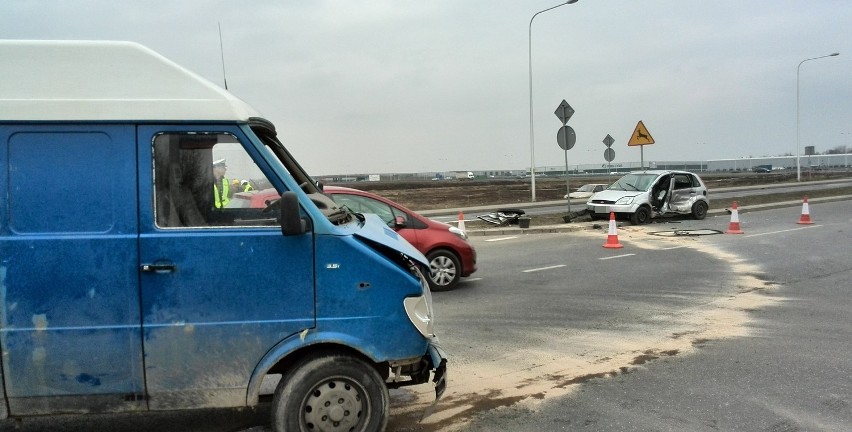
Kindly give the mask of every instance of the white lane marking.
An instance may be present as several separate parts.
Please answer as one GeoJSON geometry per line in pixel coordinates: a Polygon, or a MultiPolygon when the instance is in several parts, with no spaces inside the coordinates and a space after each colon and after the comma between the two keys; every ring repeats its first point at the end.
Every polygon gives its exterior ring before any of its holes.
{"type": "Polygon", "coordinates": [[[637,255],[633,253],[628,253],[630,254],[625,254],[608,257],[604,257],[598,259],[600,260],[607,260],[611,259],[627,257],[637,255]]]}
{"type": "Polygon", "coordinates": [[[666,251],[670,250],[674,250],[684,248],[688,248],[688,246],[675,246],[673,247],[661,248],[660,250],[666,251]]]}
{"type": "Polygon", "coordinates": [[[482,277],[479,277],[475,278],[465,278],[461,279],[461,282],[467,282],[478,281],[483,279],[482,277]]]}
{"type": "Polygon", "coordinates": [[[743,236],[743,238],[753,237],[767,235],[777,234],[795,231],[813,228],[822,227],[822,225],[811,225],[813,226],[809,226],[789,229],[771,232],[762,233],[747,235],[743,236]]]}
{"type": "Polygon", "coordinates": [[[540,271],[553,269],[567,266],[563,264],[564,265],[557,265],[539,268],[525,270],[523,271],[524,273],[535,272],[540,271]]]}
{"type": "Polygon", "coordinates": [[[512,237],[497,238],[493,239],[485,240],[487,242],[494,242],[508,240],[519,238],[516,236],[510,236],[512,237]]]}

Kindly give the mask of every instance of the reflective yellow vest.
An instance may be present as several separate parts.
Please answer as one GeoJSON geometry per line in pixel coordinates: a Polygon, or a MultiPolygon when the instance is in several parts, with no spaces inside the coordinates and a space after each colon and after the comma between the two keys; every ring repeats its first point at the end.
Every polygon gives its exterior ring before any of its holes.
{"type": "Polygon", "coordinates": [[[215,181],[213,186],[214,192],[214,202],[215,208],[222,208],[226,207],[230,200],[228,197],[229,193],[229,183],[227,179],[223,177],[221,180],[221,192],[218,186],[220,186],[215,181]]]}

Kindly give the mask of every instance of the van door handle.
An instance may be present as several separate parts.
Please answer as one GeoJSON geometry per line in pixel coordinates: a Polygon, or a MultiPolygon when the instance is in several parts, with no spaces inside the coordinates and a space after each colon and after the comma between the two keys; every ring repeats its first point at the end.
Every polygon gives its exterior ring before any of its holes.
{"type": "Polygon", "coordinates": [[[142,264],[140,268],[143,272],[166,273],[170,273],[176,271],[177,268],[175,264],[170,263],[168,264],[142,264]]]}

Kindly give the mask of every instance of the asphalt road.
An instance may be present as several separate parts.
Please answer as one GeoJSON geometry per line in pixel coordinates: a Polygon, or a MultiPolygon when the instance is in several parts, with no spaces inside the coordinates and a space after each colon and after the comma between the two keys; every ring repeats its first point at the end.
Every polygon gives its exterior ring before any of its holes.
{"type": "MultiPolygon", "coordinates": [[[[450,357],[448,391],[432,415],[420,424],[418,418],[431,399],[428,386],[393,391],[390,431],[480,431],[747,430],[751,431],[848,430],[852,422],[852,325],[849,315],[852,262],[849,258],[852,200],[810,206],[814,225],[798,225],[799,207],[753,212],[741,216],[742,235],[674,236],[673,232],[694,229],[726,229],[727,215],[696,221],[686,219],[618,229],[624,249],[604,249],[605,231],[473,238],[479,252],[480,271],[451,292],[435,293],[438,331],[450,357]]],[[[96,415],[24,420],[19,431],[197,431],[201,432],[268,431],[268,408],[256,410],[214,410],[146,415],[96,415]]],[[[10,420],[0,425],[0,431],[16,430],[10,420]]]]}
{"type": "MultiPolygon", "coordinates": [[[[797,225],[798,210],[784,209],[752,213],[741,223],[746,234],[707,236],[694,241],[732,253],[733,265],[755,266],[749,271],[766,285],[755,291],[767,304],[746,307],[745,332],[731,337],[707,338],[694,341],[695,353],[665,356],[615,375],[587,380],[576,393],[545,400],[534,407],[524,403],[478,413],[463,429],[471,431],[556,431],[561,430],[606,431],[721,431],[848,431],[852,426],[852,325],[850,318],[852,275],[852,261],[849,256],[852,233],[852,201],[821,204],[811,209],[815,225],[797,225]]],[[[702,274],[699,285],[667,271],[659,283],[661,291],[690,288],[702,293],[710,273],[720,270],[700,266],[695,270],[702,274]]],[[[702,228],[705,223],[691,221],[677,224],[676,229],[702,228]]],[[[694,260],[678,256],[677,265],[694,266],[694,260]]],[[[726,283],[724,278],[717,278],[720,290],[726,283]]],[[[635,251],[635,245],[627,244],[625,250],[635,251]]]]}

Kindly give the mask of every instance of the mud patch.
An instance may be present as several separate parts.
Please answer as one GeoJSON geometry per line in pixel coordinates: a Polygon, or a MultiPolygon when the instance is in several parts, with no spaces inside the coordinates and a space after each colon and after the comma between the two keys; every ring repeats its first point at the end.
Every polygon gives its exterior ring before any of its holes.
{"type": "Polygon", "coordinates": [[[653,350],[649,350],[645,351],[642,355],[636,357],[631,361],[630,365],[641,365],[654,360],[658,359],[662,357],[675,356],[681,351],[677,349],[668,350],[659,352],[653,350]]]}
{"type": "Polygon", "coordinates": [[[657,356],[647,354],[643,354],[634,358],[630,363],[632,365],[640,365],[644,364],[649,361],[654,360],[660,358],[657,356]]]}
{"type": "Polygon", "coordinates": [[[703,347],[711,340],[707,339],[695,339],[692,341],[692,345],[695,347],[703,347]]]}

